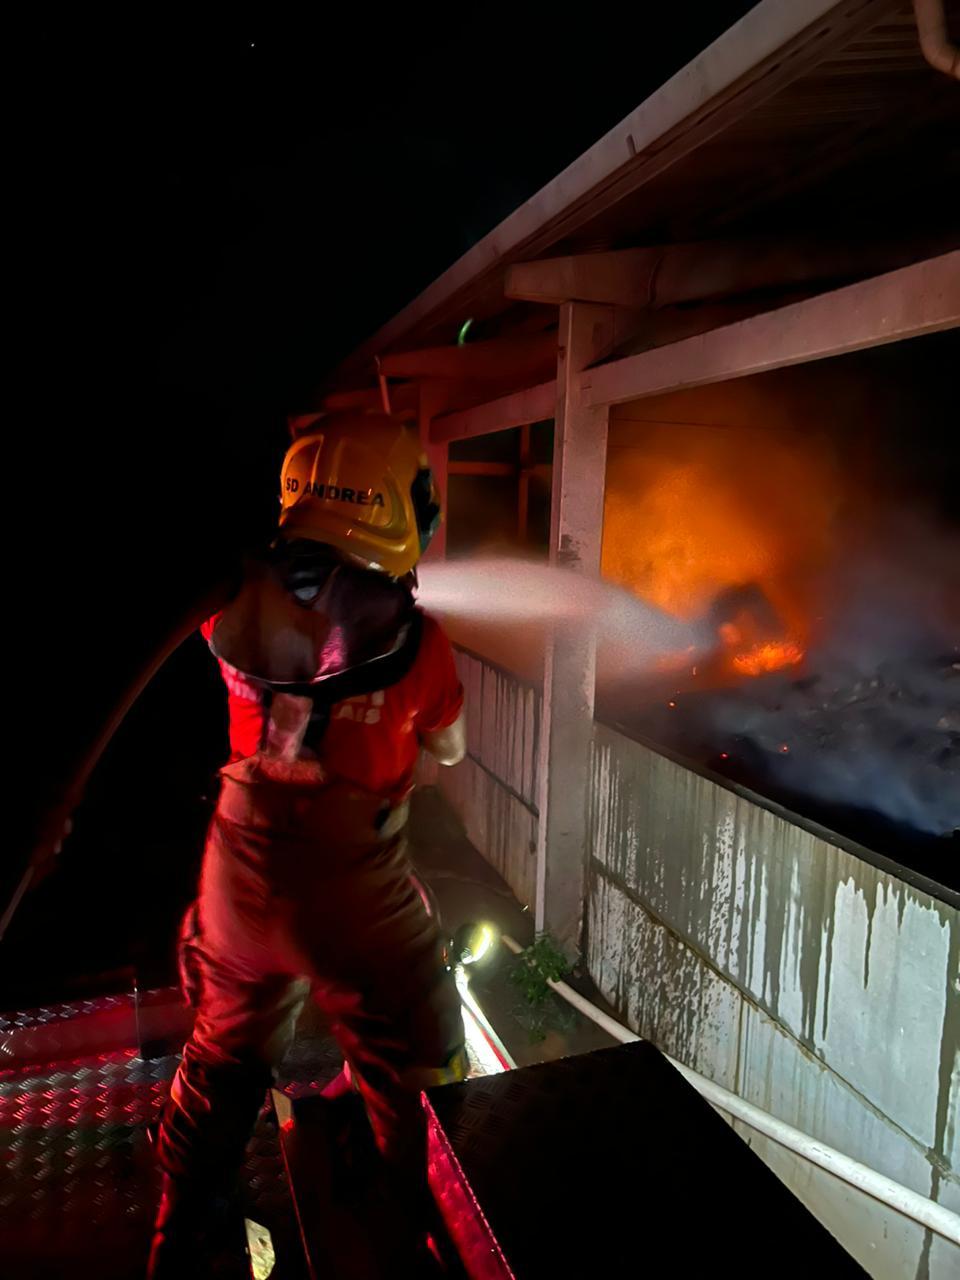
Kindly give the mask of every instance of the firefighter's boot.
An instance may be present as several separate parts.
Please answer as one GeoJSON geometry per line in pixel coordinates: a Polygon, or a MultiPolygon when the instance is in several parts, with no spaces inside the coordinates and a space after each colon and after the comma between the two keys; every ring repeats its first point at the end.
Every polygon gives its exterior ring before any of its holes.
{"type": "Polygon", "coordinates": [[[245,1259],[246,1242],[243,1218],[235,1195],[229,1187],[214,1188],[174,1178],[163,1174],[160,1204],[154,1226],[146,1280],[198,1280],[202,1277],[219,1280],[231,1280],[250,1274],[245,1259]]]}

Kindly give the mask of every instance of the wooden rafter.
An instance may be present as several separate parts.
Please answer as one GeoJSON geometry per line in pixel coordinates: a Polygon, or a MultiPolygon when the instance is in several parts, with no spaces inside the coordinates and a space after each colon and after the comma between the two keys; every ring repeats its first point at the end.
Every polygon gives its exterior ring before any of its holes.
{"type": "Polygon", "coordinates": [[[960,325],[960,251],[953,252],[767,312],[667,345],[591,368],[581,374],[584,397],[592,405],[612,404],[838,355],[960,325]]]}

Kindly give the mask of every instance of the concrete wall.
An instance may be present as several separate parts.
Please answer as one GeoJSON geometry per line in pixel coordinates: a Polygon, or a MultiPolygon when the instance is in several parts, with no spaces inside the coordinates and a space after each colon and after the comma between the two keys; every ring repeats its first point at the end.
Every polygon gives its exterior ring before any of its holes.
{"type": "MultiPolygon", "coordinates": [[[[695,1069],[800,1129],[956,1210],[960,1208],[960,925],[958,912],[778,816],[602,726],[597,726],[592,773],[587,961],[598,987],[634,1028],[695,1069]]],[[[748,1131],[741,1132],[868,1269],[877,1277],[950,1277],[960,1274],[960,1251],[748,1131]]]]}

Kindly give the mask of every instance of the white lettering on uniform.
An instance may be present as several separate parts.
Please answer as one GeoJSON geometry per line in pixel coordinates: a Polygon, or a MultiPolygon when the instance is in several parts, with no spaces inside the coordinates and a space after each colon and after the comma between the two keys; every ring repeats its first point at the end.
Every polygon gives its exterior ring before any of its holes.
{"type": "Polygon", "coordinates": [[[357,695],[344,700],[337,708],[333,718],[339,720],[348,720],[368,725],[378,724],[382,718],[380,709],[385,703],[385,691],[377,691],[367,695],[357,695]]]}

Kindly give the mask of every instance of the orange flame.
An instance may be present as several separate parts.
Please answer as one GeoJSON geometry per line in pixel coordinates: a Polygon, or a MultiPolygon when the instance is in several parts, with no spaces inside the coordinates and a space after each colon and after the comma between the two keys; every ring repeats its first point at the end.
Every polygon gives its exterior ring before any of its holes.
{"type": "Polygon", "coordinates": [[[843,490],[830,450],[813,436],[735,427],[716,428],[669,421],[624,421],[612,437],[604,517],[603,574],[667,611],[686,619],[705,617],[724,592],[754,586],[762,604],[756,608],[749,602],[718,627],[718,653],[704,668],[705,678],[753,677],[800,664],[810,633],[809,586],[831,553],[833,519],[843,490]]]}
{"type": "Polygon", "coordinates": [[[803,660],[804,650],[799,644],[791,640],[766,642],[746,652],[735,654],[731,661],[733,667],[738,673],[749,676],[758,676],[798,664],[803,660]]]}

